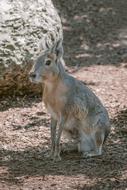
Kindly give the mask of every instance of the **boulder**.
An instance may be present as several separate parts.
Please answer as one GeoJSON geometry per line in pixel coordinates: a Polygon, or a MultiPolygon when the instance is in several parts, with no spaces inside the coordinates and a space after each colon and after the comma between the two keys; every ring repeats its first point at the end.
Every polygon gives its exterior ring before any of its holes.
{"type": "Polygon", "coordinates": [[[28,78],[28,73],[32,63],[34,59],[40,51],[44,51],[51,48],[56,44],[58,40],[63,38],[63,34],[60,17],[58,16],[57,12],[52,3],[51,0],[31,0],[27,1],[23,0],[1,0],[0,3],[0,96],[7,95],[20,94],[22,95],[33,92],[37,92],[37,93],[41,91],[41,86],[31,84],[28,78]]]}

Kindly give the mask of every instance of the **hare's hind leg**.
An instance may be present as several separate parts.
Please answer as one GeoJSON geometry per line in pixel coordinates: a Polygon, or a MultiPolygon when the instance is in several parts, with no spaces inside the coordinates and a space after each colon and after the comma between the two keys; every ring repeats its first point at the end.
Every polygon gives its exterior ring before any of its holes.
{"type": "Polygon", "coordinates": [[[87,157],[85,156],[90,153],[94,150],[94,142],[92,136],[90,134],[86,134],[82,131],[80,138],[80,141],[78,145],[78,151],[82,153],[83,157],[87,157]]]}
{"type": "MultiPolygon", "coordinates": [[[[100,156],[102,153],[102,147],[104,140],[104,135],[103,131],[99,130],[97,131],[96,131],[94,135],[89,136],[89,140],[87,142],[87,147],[88,147],[90,148],[85,151],[85,148],[83,152],[83,157],[89,157],[100,156]]],[[[85,147],[86,147],[85,143],[84,146],[85,147]]]]}

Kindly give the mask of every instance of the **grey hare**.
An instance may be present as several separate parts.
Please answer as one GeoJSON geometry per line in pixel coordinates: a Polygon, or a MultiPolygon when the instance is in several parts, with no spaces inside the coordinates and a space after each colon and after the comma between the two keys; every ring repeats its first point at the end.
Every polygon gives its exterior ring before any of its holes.
{"type": "Polygon", "coordinates": [[[83,157],[90,157],[100,155],[102,154],[102,146],[106,139],[110,131],[110,125],[108,113],[106,109],[96,95],[82,82],[76,79],[72,76],[67,73],[64,68],[61,62],[62,54],[63,54],[61,41],[55,45],[57,46],[51,50],[41,54],[37,59],[30,72],[30,81],[38,83],[40,82],[44,84],[43,96],[43,100],[46,107],[51,116],[51,156],[53,156],[54,160],[60,160],[60,141],[62,132],[66,134],[68,138],[74,139],[77,143],[78,150],[82,153],[83,157]]]}

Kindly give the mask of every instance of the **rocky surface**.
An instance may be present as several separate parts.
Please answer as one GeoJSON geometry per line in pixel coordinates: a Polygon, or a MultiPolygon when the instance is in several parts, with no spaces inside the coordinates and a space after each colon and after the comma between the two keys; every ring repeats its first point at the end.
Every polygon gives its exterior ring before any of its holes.
{"type": "Polygon", "coordinates": [[[21,94],[25,91],[32,91],[35,86],[29,87],[29,82],[27,78],[27,74],[34,57],[38,54],[40,50],[44,52],[47,48],[51,48],[59,39],[63,37],[62,30],[61,21],[57,13],[57,12],[52,3],[51,0],[33,0],[27,1],[23,0],[17,1],[19,0],[10,1],[12,0],[1,0],[0,3],[0,94],[6,94],[14,92],[16,93],[20,92],[21,94]]]}
{"type": "Polygon", "coordinates": [[[0,39],[0,61],[0,73],[1,78],[0,85],[0,94],[5,92],[5,94],[14,92],[16,94],[20,92],[20,94],[26,94],[26,92],[31,92],[36,86],[31,86],[27,78],[27,69],[22,68],[24,72],[21,76],[20,69],[21,69],[20,65],[29,67],[31,61],[36,54],[36,50],[38,50],[38,41],[39,43],[41,38],[43,42],[42,49],[47,48],[45,41],[48,41],[48,46],[52,45],[51,34],[56,27],[61,29],[54,34],[53,35],[55,39],[59,38],[59,34],[62,35],[60,17],[62,21],[64,36],[64,57],[67,66],[76,66],[76,68],[84,67],[94,65],[126,65],[127,61],[127,0],[103,0],[99,1],[95,0],[68,0],[70,1],[62,0],[53,0],[54,5],[57,9],[57,11],[60,16],[59,18],[50,0],[36,1],[22,1],[24,0],[16,1],[17,0],[12,1],[6,0],[0,0],[0,39]],[[9,64],[12,71],[6,73],[3,81],[3,70],[7,70],[9,64]],[[15,69],[13,69],[12,65],[16,65],[15,69]],[[29,84],[31,88],[28,88],[29,84]]]}

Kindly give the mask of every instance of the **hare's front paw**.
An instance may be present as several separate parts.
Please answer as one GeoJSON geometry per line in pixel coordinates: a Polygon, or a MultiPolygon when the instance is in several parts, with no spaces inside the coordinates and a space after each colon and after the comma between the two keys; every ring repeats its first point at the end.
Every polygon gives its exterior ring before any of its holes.
{"type": "Polygon", "coordinates": [[[52,148],[51,151],[46,153],[45,156],[45,157],[53,160],[54,158],[54,150],[52,148]]]}
{"type": "Polygon", "coordinates": [[[61,161],[61,157],[59,152],[55,152],[53,156],[53,160],[54,162],[61,161]]]}

